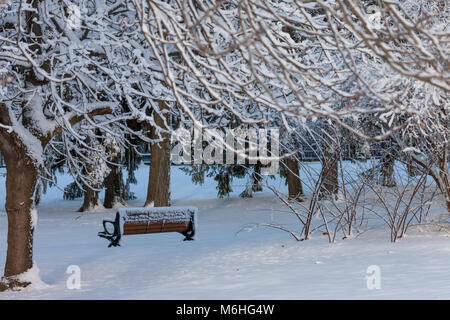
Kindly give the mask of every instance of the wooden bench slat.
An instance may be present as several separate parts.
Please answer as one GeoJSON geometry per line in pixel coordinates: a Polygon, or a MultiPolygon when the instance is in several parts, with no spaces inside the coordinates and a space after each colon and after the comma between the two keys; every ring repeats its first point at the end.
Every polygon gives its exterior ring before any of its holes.
{"type": "Polygon", "coordinates": [[[124,235],[138,234],[153,233],[178,232],[186,232],[189,228],[189,223],[179,222],[154,222],[149,224],[145,223],[124,223],[124,235]]]}
{"type": "Polygon", "coordinates": [[[164,230],[171,231],[185,231],[189,228],[186,226],[174,226],[170,227],[162,227],[164,228],[159,227],[147,228],[147,230],[148,232],[153,231],[166,231],[164,230]]]}
{"type": "Polygon", "coordinates": [[[176,229],[178,230],[152,230],[145,232],[149,234],[156,233],[162,233],[179,232],[183,232],[187,231],[186,229],[182,230],[176,229]]]}
{"type": "Polygon", "coordinates": [[[160,222],[155,222],[157,223],[149,223],[151,224],[146,223],[134,224],[136,223],[130,224],[132,223],[125,223],[124,226],[126,228],[134,229],[145,228],[150,227],[148,228],[159,227],[188,227],[189,225],[189,223],[178,223],[168,222],[164,223],[160,222]]]}
{"type": "Polygon", "coordinates": [[[124,232],[123,235],[137,235],[144,234],[148,234],[148,232],[144,231],[136,231],[132,232],[124,232]]]}
{"type": "Polygon", "coordinates": [[[181,225],[175,226],[165,226],[159,225],[159,226],[139,227],[131,227],[125,226],[124,228],[124,232],[127,231],[137,231],[144,230],[142,231],[149,230],[186,230],[190,227],[188,225],[184,225],[180,226],[181,225]]]}

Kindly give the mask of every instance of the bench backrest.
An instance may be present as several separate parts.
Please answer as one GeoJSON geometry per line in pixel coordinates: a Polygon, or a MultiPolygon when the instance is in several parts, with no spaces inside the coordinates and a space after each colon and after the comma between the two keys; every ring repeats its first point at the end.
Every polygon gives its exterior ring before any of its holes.
{"type": "Polygon", "coordinates": [[[109,246],[118,246],[120,242],[122,235],[127,235],[151,233],[170,232],[177,232],[181,233],[185,236],[185,240],[194,240],[197,221],[197,213],[198,209],[195,207],[148,207],[144,208],[122,208],[117,211],[115,220],[103,220],[104,231],[98,233],[99,236],[107,239],[111,242],[109,246]],[[112,225],[114,230],[110,231],[106,225],[112,225]]]}
{"type": "Polygon", "coordinates": [[[159,221],[178,222],[183,222],[188,223],[196,220],[196,217],[198,209],[195,207],[147,207],[145,208],[120,208],[117,212],[120,216],[121,223],[146,222],[150,223],[159,221]]]}

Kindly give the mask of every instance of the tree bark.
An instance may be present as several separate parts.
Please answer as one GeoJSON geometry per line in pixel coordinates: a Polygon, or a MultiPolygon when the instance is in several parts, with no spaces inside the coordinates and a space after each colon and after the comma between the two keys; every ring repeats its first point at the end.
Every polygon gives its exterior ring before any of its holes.
{"type": "Polygon", "coordinates": [[[409,160],[407,164],[407,168],[408,174],[411,178],[412,177],[419,175],[421,173],[419,169],[414,163],[412,160],[409,160]]]}
{"type": "Polygon", "coordinates": [[[85,185],[84,190],[85,188],[83,205],[81,207],[78,211],[79,212],[84,212],[89,211],[96,207],[99,203],[98,191],[92,190],[89,186],[85,185]]]}
{"type": "Polygon", "coordinates": [[[294,200],[301,202],[305,201],[305,197],[303,191],[302,183],[299,177],[299,165],[297,159],[293,157],[290,157],[285,160],[286,169],[286,177],[288,188],[289,199],[294,200]]]}
{"type": "Polygon", "coordinates": [[[254,165],[254,171],[252,174],[252,180],[253,182],[252,187],[252,191],[254,192],[258,192],[263,191],[263,188],[261,184],[261,179],[262,181],[261,174],[261,164],[259,161],[258,163],[254,165]]]}
{"type": "MultiPolygon", "coordinates": [[[[121,173],[119,169],[116,165],[109,165],[110,170],[111,170],[109,174],[105,180],[105,185],[106,189],[105,192],[104,207],[110,209],[114,207],[117,203],[126,204],[123,195],[123,178],[121,173]]],[[[118,159],[117,158],[112,161],[116,163],[118,159]]]]}
{"type": "Polygon", "coordinates": [[[394,174],[395,158],[391,153],[388,153],[382,158],[381,163],[381,168],[380,183],[382,186],[389,187],[394,187],[396,186],[396,182],[394,174]]]}
{"type": "Polygon", "coordinates": [[[319,196],[319,200],[325,198],[332,196],[337,196],[339,191],[338,174],[338,156],[337,152],[334,152],[328,148],[325,148],[324,155],[322,161],[322,172],[321,176],[322,178],[319,196]]]}
{"type": "MultiPolygon", "coordinates": [[[[151,144],[150,170],[147,197],[145,204],[145,206],[153,206],[155,207],[170,206],[170,135],[167,133],[161,133],[162,142],[151,144]]],[[[156,126],[160,128],[166,128],[169,124],[169,119],[166,113],[162,118],[159,114],[155,113],[154,118],[156,126]]],[[[150,138],[154,139],[159,139],[159,135],[157,133],[155,128],[151,128],[150,138]]],[[[167,110],[167,107],[162,100],[159,105],[161,111],[167,110]]]]}
{"type": "MultiPolygon", "coordinates": [[[[98,194],[99,192],[92,189],[89,185],[85,184],[83,188],[84,190],[84,200],[82,205],[78,211],[79,212],[85,212],[92,211],[92,209],[99,205],[99,198],[98,194]]],[[[89,169],[85,168],[84,171],[85,174],[89,174],[89,169]]],[[[89,137],[85,140],[89,145],[90,141],[89,137]]],[[[98,186],[94,186],[97,188],[98,190],[98,186]]]]}
{"type": "MultiPolygon", "coordinates": [[[[31,283],[19,281],[16,276],[21,274],[32,268],[33,262],[32,258],[34,226],[32,224],[31,210],[33,209],[33,195],[35,190],[37,179],[37,170],[35,165],[31,158],[27,155],[27,151],[25,147],[15,134],[8,133],[6,129],[0,129],[0,150],[4,157],[7,169],[6,178],[6,203],[5,207],[8,219],[8,223],[7,254],[4,275],[0,283],[0,291],[13,288],[25,287],[31,283]]],[[[10,121],[6,114],[0,114],[0,123],[10,125],[10,121]]]]}

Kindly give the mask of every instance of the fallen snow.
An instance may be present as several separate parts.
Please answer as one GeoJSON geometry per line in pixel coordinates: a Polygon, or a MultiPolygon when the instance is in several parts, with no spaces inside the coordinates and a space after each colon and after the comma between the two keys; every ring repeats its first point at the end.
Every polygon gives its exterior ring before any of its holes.
{"type": "Polygon", "coordinates": [[[197,207],[185,207],[173,206],[171,207],[156,207],[148,208],[150,207],[140,208],[121,208],[117,210],[117,211],[125,222],[138,222],[145,221],[143,222],[156,221],[167,220],[173,222],[187,222],[191,221],[191,217],[194,216],[194,221],[197,213],[197,207]]]}
{"type": "Polygon", "coordinates": [[[35,230],[36,230],[38,222],[38,213],[36,209],[34,207],[31,211],[30,216],[31,214],[31,228],[35,230]]]}
{"type": "Polygon", "coordinates": [[[43,282],[40,278],[40,271],[38,267],[37,266],[36,261],[33,261],[33,265],[32,268],[21,274],[14,277],[13,280],[16,280],[23,283],[31,283],[29,286],[24,289],[22,293],[25,292],[29,292],[38,291],[50,288],[51,286],[43,282]]]}
{"type": "MultiPolygon", "coordinates": [[[[208,179],[203,186],[191,186],[190,178],[175,167],[172,171],[172,189],[173,205],[198,207],[199,222],[196,241],[182,241],[183,237],[176,233],[129,236],[123,247],[107,248],[107,242],[96,235],[102,228],[101,222],[104,217],[114,218],[116,210],[80,214],[76,212],[82,201],[63,201],[61,192],[53,187],[39,208],[39,227],[36,232],[34,258],[40,268],[40,278],[45,284],[19,292],[0,293],[0,299],[356,299],[450,299],[450,244],[449,233],[445,228],[425,227],[410,229],[407,238],[390,244],[388,232],[384,226],[371,229],[357,237],[328,244],[327,237],[316,233],[311,240],[297,242],[283,232],[267,228],[244,228],[250,224],[274,221],[294,229],[299,227],[295,220],[278,202],[270,192],[257,193],[253,199],[243,199],[236,196],[245,188],[246,180],[234,180],[231,198],[216,199],[215,181],[208,179]],[[381,273],[381,290],[367,289],[367,269],[372,265],[379,266],[381,273]],[[66,272],[69,266],[80,266],[81,274],[81,289],[69,290],[66,285],[69,276],[66,272]]],[[[0,212],[0,273],[5,262],[7,220],[4,212],[0,212]]],[[[145,199],[147,167],[143,165],[136,174],[139,184],[131,187],[140,200],[145,199]]],[[[0,177],[0,210],[4,211],[4,178],[0,177]]],[[[286,191],[285,183],[274,179],[277,190],[286,191]]],[[[70,177],[62,176],[57,180],[63,186],[70,181],[70,177]]],[[[144,202],[134,201],[130,205],[141,206],[144,202]]],[[[34,269],[30,276],[36,277],[34,269]]]]}

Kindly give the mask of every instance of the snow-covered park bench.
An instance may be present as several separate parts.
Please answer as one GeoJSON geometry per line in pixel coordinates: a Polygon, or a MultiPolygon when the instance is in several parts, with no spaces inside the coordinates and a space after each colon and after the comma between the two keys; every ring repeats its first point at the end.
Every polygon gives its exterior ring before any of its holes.
{"type": "Polygon", "coordinates": [[[114,246],[119,246],[122,235],[150,234],[153,233],[176,232],[183,234],[185,237],[184,241],[190,240],[194,240],[197,210],[198,211],[197,207],[151,207],[147,208],[122,208],[117,211],[115,220],[103,220],[104,231],[98,233],[97,235],[110,241],[109,247],[114,246]]]}

